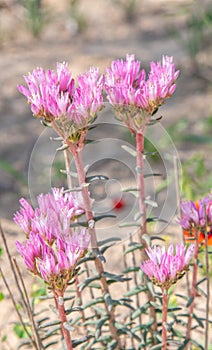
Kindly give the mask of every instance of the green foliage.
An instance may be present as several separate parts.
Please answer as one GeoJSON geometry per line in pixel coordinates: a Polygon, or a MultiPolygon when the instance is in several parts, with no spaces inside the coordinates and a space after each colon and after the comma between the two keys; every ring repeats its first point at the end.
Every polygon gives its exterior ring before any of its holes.
{"type": "Polygon", "coordinates": [[[182,11],[187,17],[186,28],[185,32],[180,32],[178,29],[173,32],[178,40],[179,39],[182,45],[187,51],[191,59],[195,61],[198,53],[205,48],[208,42],[209,42],[212,31],[212,9],[211,4],[206,5],[200,0],[194,0],[191,5],[187,7],[183,5],[182,11]]]}
{"type": "Polygon", "coordinates": [[[27,23],[30,30],[34,37],[39,37],[44,26],[46,21],[46,15],[42,7],[42,0],[21,0],[21,2],[25,8],[26,9],[27,17],[27,23]]]}
{"type": "Polygon", "coordinates": [[[26,180],[23,175],[10,164],[7,160],[1,159],[0,160],[0,168],[11,176],[15,179],[19,181],[24,185],[26,185],[26,180]]]}
{"type": "Polygon", "coordinates": [[[4,293],[2,292],[0,292],[0,302],[4,300],[5,296],[4,298],[4,293]]]}
{"type": "MultiPolygon", "coordinates": [[[[13,326],[13,330],[17,337],[21,339],[23,338],[27,338],[28,336],[22,324],[18,323],[15,323],[14,328],[13,326]]],[[[31,330],[29,326],[26,326],[28,331],[29,331],[30,334],[31,332],[31,330]]]]}
{"type": "Polygon", "coordinates": [[[0,245],[0,257],[2,257],[3,253],[3,249],[0,245]]]}

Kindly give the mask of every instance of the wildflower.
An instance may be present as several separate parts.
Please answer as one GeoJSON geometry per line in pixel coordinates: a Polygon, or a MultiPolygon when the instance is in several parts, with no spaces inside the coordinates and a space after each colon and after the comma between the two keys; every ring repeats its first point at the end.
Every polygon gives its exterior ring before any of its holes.
{"type": "Polygon", "coordinates": [[[69,234],[69,237],[60,237],[55,239],[55,244],[50,246],[39,233],[35,234],[31,232],[25,243],[16,242],[16,246],[18,251],[23,258],[26,267],[29,271],[43,279],[48,285],[54,289],[61,290],[65,289],[69,281],[74,275],[77,262],[86,252],[90,241],[90,237],[85,228],[83,229],[69,234]]]}
{"type": "Polygon", "coordinates": [[[150,71],[148,77],[145,71],[139,67],[141,66],[140,61],[136,61],[134,55],[126,55],[126,60],[119,60],[113,61],[110,68],[107,68],[107,73],[105,79],[105,88],[109,102],[113,105],[117,114],[126,124],[131,129],[136,128],[136,130],[141,128],[144,122],[150,118],[166,100],[168,98],[174,93],[176,87],[175,83],[180,71],[176,71],[173,61],[173,57],[163,56],[161,61],[157,63],[153,62],[150,63],[150,71]]]}
{"type": "Polygon", "coordinates": [[[212,196],[210,195],[195,202],[191,201],[185,201],[181,202],[181,217],[177,218],[177,222],[183,227],[185,240],[187,242],[197,239],[199,244],[205,244],[205,235],[208,234],[208,244],[212,246],[212,196]]]}
{"type": "Polygon", "coordinates": [[[52,70],[48,70],[46,71],[42,68],[37,68],[33,70],[33,72],[28,74],[28,76],[23,76],[28,86],[28,88],[24,86],[18,86],[19,91],[27,97],[29,103],[30,103],[32,112],[36,117],[45,119],[48,122],[50,122],[56,118],[60,118],[64,115],[66,115],[71,102],[74,89],[74,80],[71,76],[71,72],[70,72],[66,63],[57,63],[56,73],[52,70]]]}
{"type": "Polygon", "coordinates": [[[22,206],[19,212],[14,215],[14,221],[23,229],[26,234],[26,241],[23,243],[16,241],[16,247],[18,251],[23,258],[26,267],[29,271],[43,279],[51,288],[64,291],[68,282],[73,276],[75,272],[77,262],[86,252],[90,242],[90,236],[85,229],[72,232],[70,225],[78,216],[84,213],[84,208],[82,202],[82,197],[80,193],[67,193],[63,194],[63,189],[53,188],[51,193],[45,195],[41,194],[38,197],[38,207],[33,209],[27,201],[23,199],[19,200],[22,206]]]}
{"type": "Polygon", "coordinates": [[[177,243],[174,253],[174,246],[170,245],[166,252],[165,247],[161,248],[157,246],[150,248],[146,249],[146,252],[149,258],[149,260],[144,261],[141,265],[142,271],[151,279],[153,283],[165,290],[168,290],[172,284],[176,283],[178,279],[182,277],[189,268],[189,263],[192,256],[194,252],[194,244],[191,244],[186,252],[186,247],[182,244],[178,245],[177,243]]]}
{"type": "Polygon", "coordinates": [[[79,137],[78,132],[88,128],[90,124],[95,118],[98,111],[102,108],[103,104],[102,87],[103,89],[103,75],[99,76],[99,70],[91,67],[89,71],[77,77],[78,87],[77,87],[69,69],[67,63],[57,63],[56,72],[53,70],[48,70],[46,71],[42,68],[36,68],[33,72],[28,74],[28,76],[23,76],[28,86],[18,86],[19,91],[26,96],[31,107],[32,112],[35,117],[44,119],[46,122],[50,122],[55,129],[65,140],[78,141],[79,137]]]}
{"type": "Polygon", "coordinates": [[[42,238],[50,244],[52,244],[56,238],[69,236],[70,232],[70,223],[85,212],[81,193],[67,193],[63,194],[63,189],[53,188],[51,193],[45,194],[40,194],[37,199],[38,201],[38,208],[33,209],[27,201],[23,197],[20,201],[21,207],[20,211],[16,212],[14,216],[14,220],[23,230],[27,236],[32,232],[35,234],[39,234],[42,238]]]}

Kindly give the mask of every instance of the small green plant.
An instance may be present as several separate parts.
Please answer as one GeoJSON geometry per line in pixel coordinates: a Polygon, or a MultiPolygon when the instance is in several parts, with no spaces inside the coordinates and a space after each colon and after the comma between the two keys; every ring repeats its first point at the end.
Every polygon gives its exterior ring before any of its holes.
{"type": "Polygon", "coordinates": [[[26,9],[27,23],[30,30],[34,37],[39,37],[44,26],[46,21],[46,15],[44,12],[42,5],[42,0],[21,0],[21,2],[25,8],[26,9]]]}

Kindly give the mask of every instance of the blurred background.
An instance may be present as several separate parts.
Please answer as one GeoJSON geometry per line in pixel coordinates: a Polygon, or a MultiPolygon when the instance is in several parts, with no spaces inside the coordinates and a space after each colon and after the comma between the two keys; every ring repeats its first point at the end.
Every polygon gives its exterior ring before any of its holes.
{"type": "MultiPolygon", "coordinates": [[[[19,208],[18,199],[22,196],[28,196],[28,166],[33,148],[43,129],[39,121],[32,117],[30,109],[25,98],[17,91],[17,84],[24,84],[23,75],[39,66],[54,69],[56,62],[68,61],[74,76],[87,69],[92,65],[99,66],[102,72],[113,59],[125,57],[126,53],[135,54],[147,70],[151,60],[159,61],[164,53],[174,57],[174,61],[181,73],[175,94],[160,111],[163,116],[162,123],[175,145],[181,161],[183,171],[182,186],[182,196],[192,199],[208,192],[212,183],[211,169],[212,119],[212,6],[211,1],[195,0],[97,0],[0,0],[0,167],[0,217],[11,220],[14,212],[19,208]]],[[[60,165],[60,159],[55,164],[56,172],[60,165]]],[[[147,143],[146,147],[152,150],[153,146],[147,143]]],[[[41,161],[43,156],[42,150],[40,155],[41,161]]],[[[160,187],[166,186],[166,181],[160,187]]]]}

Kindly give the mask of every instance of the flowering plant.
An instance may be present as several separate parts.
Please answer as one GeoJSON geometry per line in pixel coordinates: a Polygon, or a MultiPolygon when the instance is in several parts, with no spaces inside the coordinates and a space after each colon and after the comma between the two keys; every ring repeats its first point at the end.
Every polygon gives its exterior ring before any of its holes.
{"type": "MultiPolygon", "coordinates": [[[[151,234],[148,223],[157,219],[148,217],[145,184],[144,141],[146,128],[160,119],[155,117],[157,110],[174,93],[179,72],[175,67],[173,57],[163,56],[161,62],[150,62],[150,73],[146,73],[134,55],[127,55],[125,60],[120,59],[112,62],[105,75],[99,75],[99,69],[93,68],[77,77],[77,85],[66,63],[57,63],[56,71],[39,68],[25,76],[26,86],[18,86],[19,91],[26,96],[34,116],[42,119],[44,126],[53,127],[63,145],[58,150],[64,150],[68,189],[52,188],[52,193],[40,194],[37,198],[38,205],[35,209],[24,199],[20,199],[21,209],[14,214],[14,220],[26,234],[25,242],[16,241],[16,249],[22,257],[27,270],[44,281],[55,302],[54,310],[58,320],[43,325],[46,319],[37,321],[35,312],[30,305],[18,264],[11,259],[3,232],[2,234],[15,278],[21,278],[22,287],[17,283],[29,316],[30,333],[18,310],[16,311],[29,339],[23,344],[41,350],[58,343],[58,329],[64,349],[70,350],[78,346],[82,349],[161,349],[166,350],[169,345],[177,344],[179,349],[189,349],[191,344],[198,344],[192,337],[192,317],[201,325],[205,322],[205,350],[208,345],[209,312],[204,320],[195,315],[195,301],[198,291],[197,270],[200,244],[204,243],[206,252],[211,241],[212,209],[211,194],[196,203],[188,201],[181,203],[181,214],[177,220],[184,230],[184,243],[166,246],[153,245],[152,241],[162,239],[151,234]],[[124,271],[117,274],[106,270],[104,253],[117,241],[114,237],[99,241],[96,231],[96,222],[106,216],[97,217],[94,208],[89,189],[90,181],[106,179],[103,175],[88,177],[84,166],[82,154],[86,140],[86,136],[97,116],[104,106],[103,99],[104,92],[118,117],[135,137],[136,149],[136,190],[138,197],[139,213],[131,224],[139,229],[130,240],[128,248],[123,242],[123,251],[124,271]],[[182,307],[189,308],[189,314],[174,313],[181,310],[181,306],[170,310],[169,299],[173,285],[189,271],[193,255],[194,259],[192,267],[192,286],[187,285],[188,295],[180,296],[188,302],[182,307]],[[76,188],[72,183],[73,173],[70,169],[69,153],[71,154],[76,170],[75,176],[79,180],[76,188]],[[113,293],[113,284],[120,293],[117,299],[113,293]],[[186,327],[184,334],[177,330],[179,324],[186,327]],[[55,329],[42,333],[42,328],[55,327],[55,329]],[[57,337],[56,341],[46,343],[50,336],[57,337]],[[188,235],[192,239],[192,243],[186,246],[188,235]],[[72,333],[83,336],[73,340],[72,333]],[[65,306],[65,301],[71,302],[69,310],[65,306]],[[188,325],[182,322],[184,315],[188,320],[188,325]],[[71,320],[66,316],[72,314],[71,320]],[[77,317],[72,315],[77,312],[77,317]]],[[[115,206],[116,210],[122,210],[124,202],[121,198],[115,206]]],[[[15,305],[15,301],[2,271],[1,273],[15,305]]],[[[207,312],[209,303],[209,292],[207,298],[207,312]]],[[[207,274],[207,289],[209,285],[209,278],[207,274]]]]}

